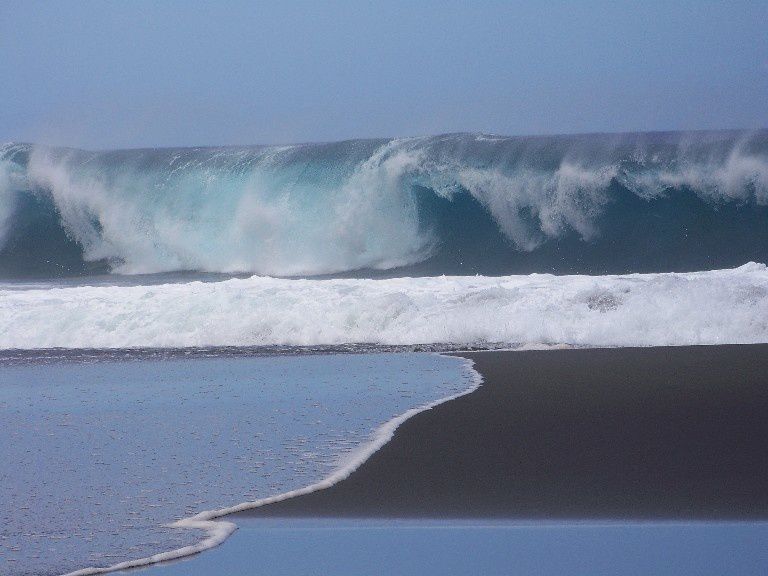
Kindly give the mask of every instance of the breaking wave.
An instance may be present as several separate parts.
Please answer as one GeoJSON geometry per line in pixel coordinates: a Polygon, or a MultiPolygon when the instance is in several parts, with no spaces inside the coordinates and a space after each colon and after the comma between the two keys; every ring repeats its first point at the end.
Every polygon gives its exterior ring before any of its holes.
{"type": "Polygon", "coordinates": [[[101,273],[133,274],[178,271],[241,273],[280,276],[335,274],[373,275],[374,271],[397,270],[390,275],[561,273],[600,274],[651,271],[681,271],[733,267],[750,260],[765,261],[768,249],[768,132],[662,133],[515,138],[465,134],[390,140],[365,140],[288,146],[125,150],[95,152],[12,143],[0,147],[0,277],[47,277],[101,273]]]}

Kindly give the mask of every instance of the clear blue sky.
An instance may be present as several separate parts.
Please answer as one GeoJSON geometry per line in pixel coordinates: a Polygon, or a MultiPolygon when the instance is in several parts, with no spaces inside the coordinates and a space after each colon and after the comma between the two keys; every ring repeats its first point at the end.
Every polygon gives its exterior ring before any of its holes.
{"type": "Polygon", "coordinates": [[[149,146],[288,142],[468,131],[515,134],[676,129],[753,128],[768,126],[768,1],[674,1],[617,2],[586,0],[570,2],[330,1],[117,2],[0,0],[0,140],[42,141],[88,147],[149,146]]]}

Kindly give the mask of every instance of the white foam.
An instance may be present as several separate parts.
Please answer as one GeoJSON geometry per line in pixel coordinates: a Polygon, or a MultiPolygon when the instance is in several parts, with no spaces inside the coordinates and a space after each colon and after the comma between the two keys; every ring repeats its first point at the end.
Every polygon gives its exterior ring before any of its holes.
{"type": "Polygon", "coordinates": [[[240,160],[236,152],[212,152],[203,160],[189,160],[179,153],[168,166],[152,169],[136,167],[136,158],[111,169],[98,165],[94,167],[77,156],[41,147],[33,149],[27,171],[30,186],[48,189],[67,233],[83,247],[86,261],[111,260],[115,272],[130,274],[180,270],[223,272],[243,271],[274,275],[317,274],[364,268],[391,268],[424,260],[431,247],[431,236],[421,230],[415,201],[401,181],[414,168],[419,156],[397,153],[397,140],[382,146],[348,173],[343,159],[329,168],[331,176],[307,182],[294,174],[296,167],[276,168],[293,150],[286,147],[253,151],[250,160],[240,160]],[[215,158],[227,157],[226,169],[213,167],[215,158]]]}
{"type": "Polygon", "coordinates": [[[392,438],[397,428],[405,421],[422,412],[470,393],[477,389],[482,383],[482,376],[473,367],[473,360],[464,360],[465,369],[473,373],[470,387],[464,391],[407,411],[387,422],[377,429],[371,441],[350,454],[333,473],[321,481],[299,489],[222,509],[206,511],[189,518],[182,519],[169,526],[184,529],[205,530],[208,536],[196,544],[138,559],[123,562],[106,567],[89,567],[68,573],[62,576],[89,576],[140,567],[187,557],[215,547],[224,542],[237,528],[236,524],[219,518],[233,513],[262,507],[266,505],[329,488],[348,477],[392,438]]]}
{"type": "Polygon", "coordinates": [[[190,518],[176,522],[174,526],[181,528],[205,530],[208,536],[196,544],[157,554],[145,558],[121,562],[107,567],[90,567],[70,572],[63,576],[89,576],[140,567],[166,561],[176,560],[199,553],[217,546],[225,541],[238,527],[232,522],[195,520],[190,518]]]}
{"type": "Polygon", "coordinates": [[[83,286],[37,289],[0,285],[0,349],[91,348],[293,345],[334,345],[348,343],[399,345],[427,343],[480,344],[492,342],[509,345],[640,346],[768,342],[768,272],[763,264],[751,263],[735,269],[689,273],[576,276],[436,277],[430,278],[295,280],[263,277],[145,286],[83,286]]]}
{"type": "Polygon", "coordinates": [[[579,152],[581,140],[574,140],[569,149],[552,152],[534,145],[496,148],[506,140],[471,137],[472,144],[485,142],[478,159],[467,148],[470,139],[465,135],[340,143],[336,155],[328,156],[324,146],[122,152],[118,155],[33,147],[25,170],[16,166],[18,186],[3,178],[0,164],[0,240],[3,220],[11,218],[12,210],[1,203],[10,188],[46,190],[69,236],[82,246],[87,261],[109,260],[115,272],[131,274],[183,270],[250,273],[285,276],[331,273],[367,268],[388,269],[427,260],[440,238],[433,238],[434,214],[420,212],[412,185],[422,185],[447,198],[464,189],[486,208],[502,232],[520,250],[533,250],[547,238],[557,238],[572,231],[587,241],[600,233],[600,217],[612,200],[611,183],[615,180],[645,199],[688,188],[714,205],[727,201],[768,203],[768,162],[764,152],[752,152],[751,135],[745,134],[725,150],[709,146],[703,136],[680,139],[675,149],[660,154],[646,151],[641,144],[618,152],[607,140],[589,154],[579,152]]]}

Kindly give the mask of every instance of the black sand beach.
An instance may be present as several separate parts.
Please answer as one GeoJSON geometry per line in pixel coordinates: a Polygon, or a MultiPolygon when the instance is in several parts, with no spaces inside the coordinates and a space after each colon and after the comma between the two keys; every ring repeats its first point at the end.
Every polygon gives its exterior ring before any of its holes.
{"type": "Polygon", "coordinates": [[[390,442],[348,478],[328,489],[242,513],[251,516],[356,517],[423,517],[723,519],[768,518],[768,345],[710,346],[466,353],[485,380],[478,391],[422,413],[402,424],[390,442]]]}

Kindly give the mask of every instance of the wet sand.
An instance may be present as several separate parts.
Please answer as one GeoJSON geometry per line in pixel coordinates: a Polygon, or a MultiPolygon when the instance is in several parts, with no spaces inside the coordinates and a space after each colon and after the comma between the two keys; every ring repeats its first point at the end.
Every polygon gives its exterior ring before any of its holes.
{"type": "Polygon", "coordinates": [[[768,519],[768,345],[744,345],[466,353],[460,355],[472,359],[485,381],[477,391],[415,416],[399,427],[393,439],[347,479],[330,488],[240,514],[251,516],[450,518],[543,518],[768,519]]]}

